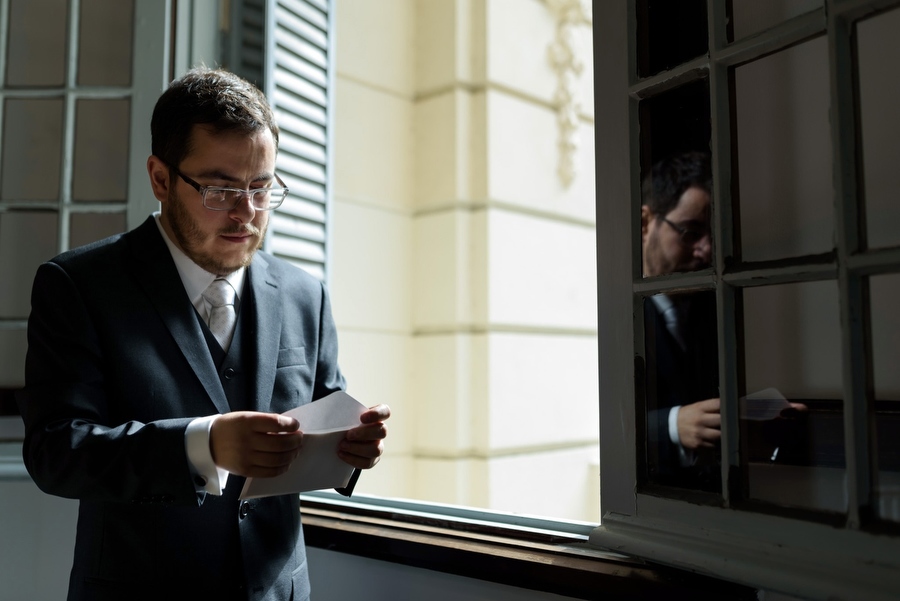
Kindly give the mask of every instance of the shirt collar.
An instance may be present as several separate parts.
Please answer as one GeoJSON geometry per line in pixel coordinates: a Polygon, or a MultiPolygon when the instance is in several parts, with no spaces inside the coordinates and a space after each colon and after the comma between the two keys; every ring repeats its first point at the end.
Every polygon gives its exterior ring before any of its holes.
{"type": "MultiPolygon", "coordinates": [[[[202,293],[218,276],[207,271],[198,265],[183,252],[169,237],[160,222],[160,212],[156,210],[153,215],[157,226],[170,252],[184,287],[193,305],[198,308],[203,302],[202,293]]],[[[239,301],[246,272],[246,267],[243,267],[224,277],[235,289],[237,298],[239,301]]]]}

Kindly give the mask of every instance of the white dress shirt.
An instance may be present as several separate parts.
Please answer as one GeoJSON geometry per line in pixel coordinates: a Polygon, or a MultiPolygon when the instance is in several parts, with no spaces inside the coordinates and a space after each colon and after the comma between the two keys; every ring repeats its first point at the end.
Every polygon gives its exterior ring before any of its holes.
{"type": "MultiPolygon", "coordinates": [[[[188,426],[185,436],[185,447],[196,490],[215,495],[221,495],[227,482],[228,472],[216,466],[213,461],[210,447],[209,434],[213,423],[219,414],[196,418],[188,426]]],[[[212,306],[201,295],[217,276],[203,269],[187,256],[168,236],[160,222],[160,214],[157,210],[153,215],[160,232],[171,254],[186,292],[202,320],[207,321],[212,306]]],[[[236,291],[235,310],[239,309],[242,288],[247,268],[241,268],[225,277],[236,291]]]]}

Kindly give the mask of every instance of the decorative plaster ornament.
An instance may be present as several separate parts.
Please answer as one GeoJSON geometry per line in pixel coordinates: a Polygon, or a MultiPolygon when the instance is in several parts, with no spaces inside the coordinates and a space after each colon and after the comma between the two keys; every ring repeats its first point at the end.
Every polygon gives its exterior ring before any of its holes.
{"type": "Polygon", "coordinates": [[[577,83],[585,65],[578,57],[578,42],[575,34],[577,26],[592,25],[592,8],[589,0],[544,0],[549,10],[553,13],[557,23],[555,40],[550,44],[548,54],[550,63],[557,74],[558,83],[554,99],[556,106],[559,131],[559,155],[558,174],[564,186],[569,187],[576,176],[575,156],[578,148],[578,131],[580,104],[577,83]]]}

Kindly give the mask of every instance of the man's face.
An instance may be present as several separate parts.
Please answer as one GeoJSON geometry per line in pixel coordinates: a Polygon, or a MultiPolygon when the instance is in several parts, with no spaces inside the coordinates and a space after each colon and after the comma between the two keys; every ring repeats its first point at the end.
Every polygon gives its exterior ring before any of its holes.
{"type": "Polygon", "coordinates": [[[653,213],[647,205],[642,206],[642,231],[643,275],[647,277],[698,270],[708,266],[711,260],[711,243],[709,233],[709,213],[710,197],[704,190],[692,186],[684,192],[675,208],[665,216],[659,216],[653,213]],[[685,228],[691,232],[704,232],[696,241],[685,241],[677,228],[685,228]]]}
{"type": "MultiPolygon", "coordinates": [[[[214,211],[203,206],[201,194],[177,176],[169,183],[167,192],[156,195],[162,203],[161,222],[170,237],[189,258],[206,270],[217,275],[227,275],[250,263],[254,254],[262,244],[268,224],[268,212],[255,210],[247,196],[234,208],[226,211],[214,211]]],[[[272,134],[267,128],[251,135],[228,132],[214,134],[207,127],[195,126],[191,137],[190,152],[178,167],[179,171],[203,186],[216,186],[245,189],[273,185],[276,150],[272,134]]],[[[151,167],[151,180],[155,176],[151,167]]]]}

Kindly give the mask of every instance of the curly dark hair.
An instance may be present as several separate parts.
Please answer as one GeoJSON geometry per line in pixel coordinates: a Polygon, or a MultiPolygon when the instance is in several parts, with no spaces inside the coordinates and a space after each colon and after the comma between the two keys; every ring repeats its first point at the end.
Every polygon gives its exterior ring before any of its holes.
{"type": "Polygon", "coordinates": [[[659,220],[676,208],[683,193],[691,187],[697,187],[712,195],[712,174],[710,157],[708,153],[693,151],[672,155],[658,162],[652,167],[650,175],[645,178],[642,185],[642,203],[648,206],[659,220]]]}
{"type": "Polygon", "coordinates": [[[227,70],[196,67],[172,82],[156,103],[151,120],[152,153],[174,170],[190,152],[190,138],[194,125],[208,125],[217,133],[229,131],[251,134],[265,128],[271,130],[277,150],[279,135],[279,130],[272,110],[263,93],[251,83],[227,70]]]}

